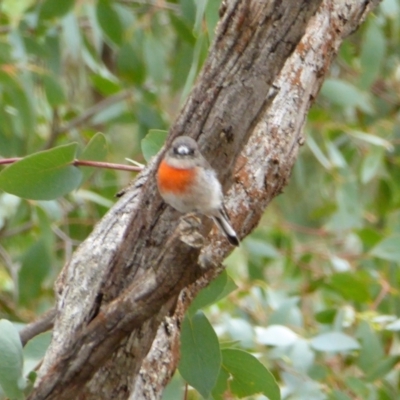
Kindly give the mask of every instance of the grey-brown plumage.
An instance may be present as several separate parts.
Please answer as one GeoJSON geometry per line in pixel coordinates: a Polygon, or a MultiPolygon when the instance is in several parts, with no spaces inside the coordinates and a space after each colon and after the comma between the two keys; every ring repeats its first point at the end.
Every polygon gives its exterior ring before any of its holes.
{"type": "Polygon", "coordinates": [[[192,138],[185,136],[180,136],[174,140],[171,146],[168,150],[158,169],[157,180],[158,188],[162,197],[166,202],[177,210],[183,213],[197,212],[213,219],[232,245],[239,246],[239,240],[234,229],[232,227],[224,206],[222,188],[215,172],[207,161],[200,152],[197,144],[192,138]]]}

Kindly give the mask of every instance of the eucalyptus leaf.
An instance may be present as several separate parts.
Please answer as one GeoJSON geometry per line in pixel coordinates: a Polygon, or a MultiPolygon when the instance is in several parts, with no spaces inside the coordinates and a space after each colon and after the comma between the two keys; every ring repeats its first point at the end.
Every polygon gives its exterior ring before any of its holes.
{"type": "Polygon", "coordinates": [[[370,255],[381,259],[398,263],[400,262],[400,234],[395,234],[384,239],[380,242],[370,251],[370,255]]]}
{"type": "Polygon", "coordinates": [[[147,162],[155,155],[159,152],[164,144],[168,134],[168,132],[163,130],[151,129],[148,133],[144,139],[142,139],[141,144],[142,152],[144,157],[147,162]]]}
{"type": "Polygon", "coordinates": [[[281,398],[279,386],[276,382],[274,377],[263,364],[252,355],[244,351],[236,349],[222,349],[222,356],[223,357],[222,368],[231,376],[231,380],[229,383],[230,391],[240,398],[260,393],[265,395],[271,400],[280,400],[281,398]]]}
{"type": "Polygon", "coordinates": [[[208,398],[217,380],[221,364],[221,354],[217,337],[210,323],[202,312],[198,312],[191,318],[186,316],[182,324],[181,337],[181,359],[179,365],[179,371],[183,378],[201,394],[204,398],[208,398]]]}
{"type": "Polygon", "coordinates": [[[43,358],[50,344],[52,336],[52,332],[45,332],[36,336],[27,342],[23,350],[24,362],[24,374],[26,375],[36,367],[43,358]]]}
{"type": "Polygon", "coordinates": [[[25,397],[23,393],[26,383],[22,375],[23,361],[22,346],[18,332],[14,326],[10,321],[1,318],[0,323],[0,385],[8,397],[12,399],[23,400],[25,397]]]}
{"type": "Polygon", "coordinates": [[[40,19],[48,19],[61,17],[69,12],[75,4],[75,0],[62,0],[61,2],[58,0],[45,0],[42,4],[40,10],[40,19]]]}
{"type": "Polygon", "coordinates": [[[363,39],[360,59],[362,68],[362,73],[360,79],[360,83],[363,88],[369,88],[373,82],[374,82],[378,75],[382,66],[386,52],[386,41],[381,27],[376,19],[371,19],[368,24],[363,39]]]}
{"type": "Polygon", "coordinates": [[[0,189],[23,198],[38,200],[50,200],[60,197],[77,188],[81,182],[82,176],[82,172],[71,164],[75,159],[77,144],[73,143],[66,145],[57,147],[50,150],[46,150],[26,157],[19,161],[9,166],[0,172],[0,189]]]}
{"type": "Polygon", "coordinates": [[[290,329],[284,326],[280,325],[271,325],[266,328],[260,327],[255,328],[257,340],[260,344],[268,345],[273,346],[288,346],[294,344],[298,339],[298,335],[290,329]]]}
{"type": "Polygon", "coordinates": [[[188,311],[190,315],[194,315],[196,311],[218,301],[230,293],[237,288],[237,287],[233,280],[229,276],[225,270],[217,277],[208,286],[201,290],[192,303],[188,311]]]}
{"type": "MultiPolygon", "coordinates": [[[[91,139],[84,149],[80,156],[80,160],[91,161],[104,161],[106,157],[107,153],[107,142],[105,137],[103,133],[97,132],[91,139]]],[[[86,181],[94,171],[94,167],[89,167],[81,166],[82,170],[82,183],[86,181]]]]}
{"type": "Polygon", "coordinates": [[[332,331],[334,332],[329,332],[320,334],[314,337],[310,341],[311,347],[318,351],[331,352],[344,352],[354,350],[356,350],[360,348],[358,341],[350,336],[340,332],[332,331]]]}
{"type": "Polygon", "coordinates": [[[27,305],[36,298],[37,298],[41,290],[43,282],[49,272],[50,272],[52,260],[50,250],[43,239],[37,241],[27,250],[22,259],[22,264],[18,274],[19,292],[20,297],[19,298],[21,304],[27,305]]]}
{"type": "Polygon", "coordinates": [[[53,106],[57,106],[66,102],[66,97],[63,89],[58,80],[56,80],[53,76],[45,73],[42,77],[43,82],[46,94],[49,104],[53,106]]]}
{"type": "Polygon", "coordinates": [[[322,95],[329,99],[333,103],[343,108],[344,109],[350,107],[358,108],[362,111],[369,114],[373,114],[374,110],[372,105],[370,96],[368,93],[361,90],[351,83],[337,78],[327,78],[325,81],[321,90],[322,95]]]}
{"type": "Polygon", "coordinates": [[[110,39],[114,43],[121,46],[123,39],[123,27],[118,12],[114,9],[112,1],[106,0],[99,0],[97,4],[96,12],[97,20],[100,26],[106,37],[110,39]]]}

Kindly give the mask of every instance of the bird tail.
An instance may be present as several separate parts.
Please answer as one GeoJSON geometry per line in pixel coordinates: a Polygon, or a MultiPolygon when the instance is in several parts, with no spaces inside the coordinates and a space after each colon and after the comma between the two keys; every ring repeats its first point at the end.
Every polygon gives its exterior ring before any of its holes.
{"type": "Polygon", "coordinates": [[[221,209],[219,214],[218,216],[214,216],[212,217],[216,224],[219,228],[225,235],[230,243],[234,246],[239,246],[240,242],[235,231],[231,225],[229,218],[225,210],[226,209],[221,209]]]}

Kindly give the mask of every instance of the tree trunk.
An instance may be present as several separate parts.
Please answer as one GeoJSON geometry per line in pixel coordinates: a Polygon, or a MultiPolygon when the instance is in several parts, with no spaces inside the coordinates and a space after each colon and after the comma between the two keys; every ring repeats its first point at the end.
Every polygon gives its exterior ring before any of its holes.
{"type": "MultiPolygon", "coordinates": [[[[29,399],[158,399],[175,370],[179,357],[179,326],[185,311],[193,297],[222,270],[221,263],[232,249],[227,241],[206,220],[198,227],[179,222],[179,214],[164,204],[157,192],[154,176],[162,151],[136,179],[133,184],[75,252],[69,264],[65,266],[56,284],[57,310],[52,342],[41,367],[37,384],[29,399]],[[199,247],[198,236],[204,237],[204,245],[199,247]]],[[[177,136],[185,134],[197,139],[203,153],[217,171],[228,192],[226,204],[234,226],[241,238],[247,235],[258,223],[269,201],[281,192],[288,180],[299,148],[304,142],[302,130],[309,107],[315,98],[343,39],[355,30],[379,0],[232,0],[226,2],[210,53],[195,87],[170,132],[166,146],[177,136]]]]}

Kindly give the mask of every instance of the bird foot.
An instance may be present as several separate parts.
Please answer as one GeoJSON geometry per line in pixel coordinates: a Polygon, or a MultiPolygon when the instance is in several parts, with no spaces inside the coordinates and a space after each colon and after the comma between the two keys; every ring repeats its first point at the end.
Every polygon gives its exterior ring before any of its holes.
{"type": "Polygon", "coordinates": [[[180,218],[179,225],[180,236],[180,240],[190,246],[196,248],[200,248],[204,246],[205,241],[204,237],[200,234],[199,229],[201,226],[201,220],[195,213],[187,214],[180,218]]]}

